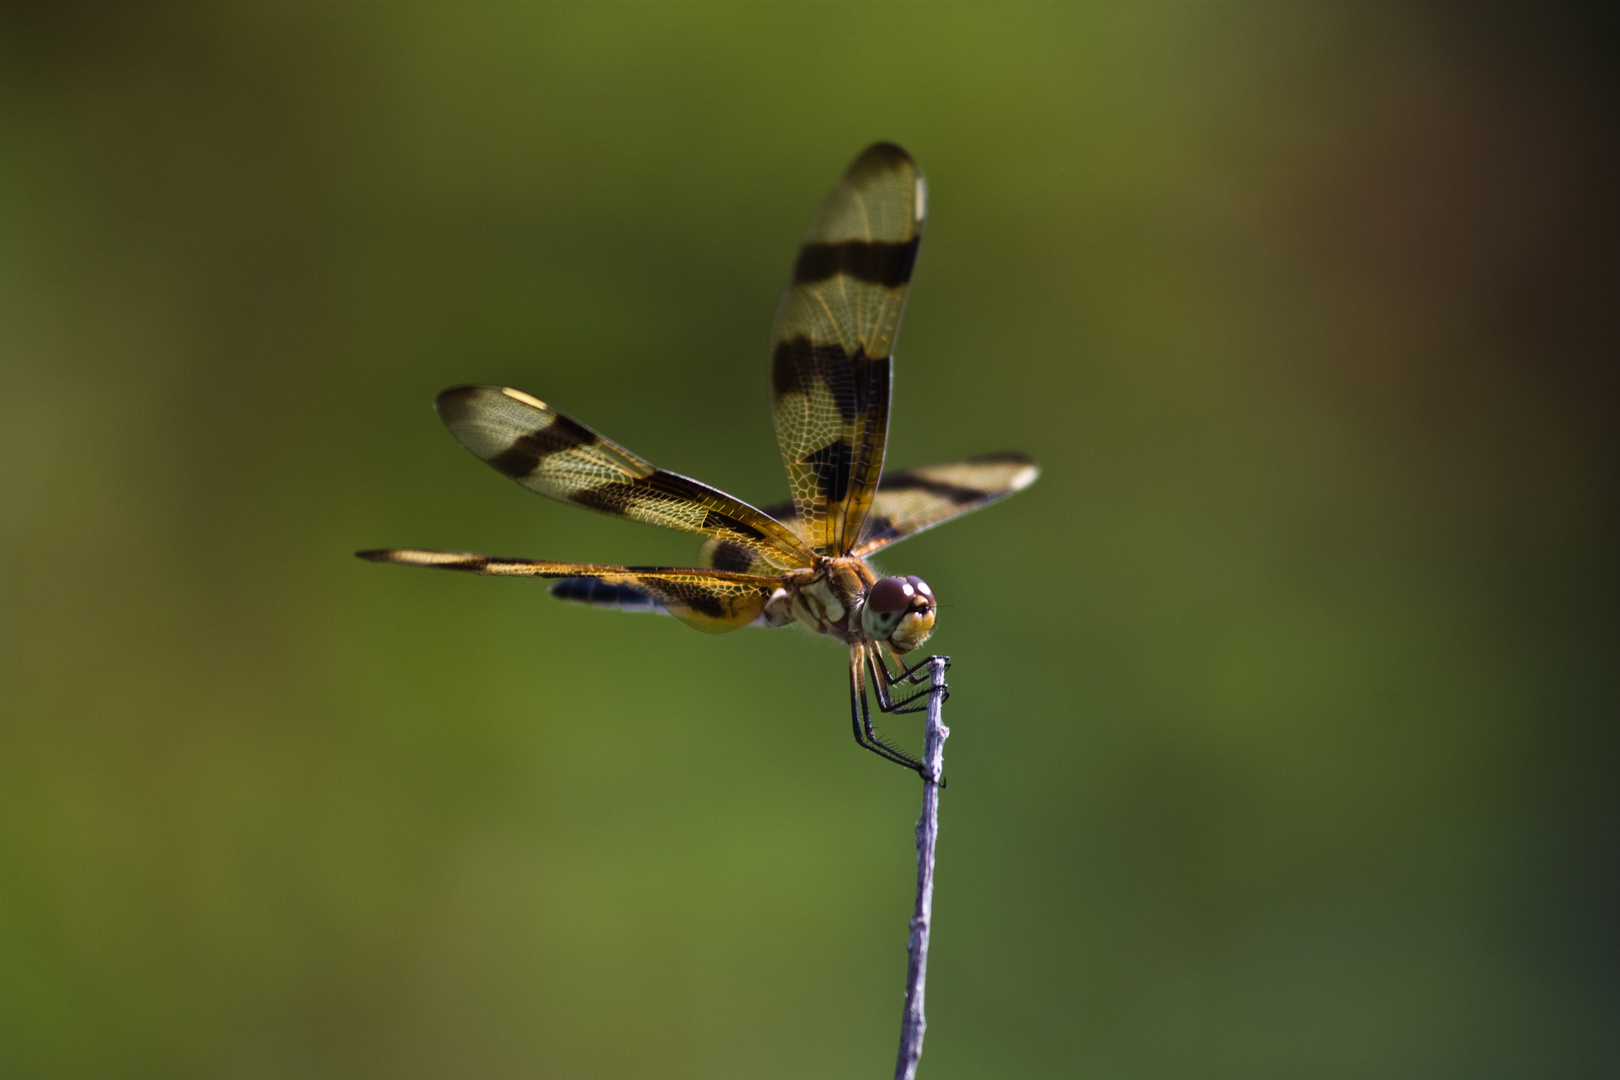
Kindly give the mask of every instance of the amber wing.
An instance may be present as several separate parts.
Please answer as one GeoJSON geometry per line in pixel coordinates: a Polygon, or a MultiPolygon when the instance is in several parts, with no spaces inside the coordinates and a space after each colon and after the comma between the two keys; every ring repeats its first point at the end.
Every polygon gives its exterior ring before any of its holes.
{"type": "Polygon", "coordinates": [[[1024,454],[1005,452],[975,457],[958,462],[905,469],[883,476],[859,542],[852,553],[864,557],[889,544],[996,501],[1033,483],[1040,472],[1035,462],[1024,454]]]}
{"type": "Polygon", "coordinates": [[[766,568],[802,567],[813,563],[813,554],[793,531],[752,506],[700,482],[658,468],[528,394],[509,388],[484,385],[457,387],[441,393],[435,403],[443,423],[466,449],[527,489],[569,503],[627,519],[700,534],[749,552],[751,560],[766,568]]]}
{"type": "Polygon", "coordinates": [[[860,154],[814,216],[774,319],[772,369],[774,420],[804,538],[821,555],[843,555],[856,544],[881,474],[890,405],[891,354],[925,219],[925,188],[921,174],[905,150],[880,142],[860,154]]]}

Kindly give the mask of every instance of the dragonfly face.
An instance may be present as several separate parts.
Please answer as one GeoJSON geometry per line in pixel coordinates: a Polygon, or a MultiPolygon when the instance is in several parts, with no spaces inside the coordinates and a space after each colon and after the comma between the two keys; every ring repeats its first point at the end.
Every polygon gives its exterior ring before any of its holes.
{"type": "Polygon", "coordinates": [[[871,640],[886,642],[896,654],[904,654],[918,647],[931,635],[936,616],[936,607],[932,591],[918,576],[881,578],[868,590],[861,611],[861,626],[871,640]]]}
{"type": "Polygon", "coordinates": [[[707,633],[797,623],[840,639],[850,646],[849,674],[855,738],[866,749],[927,775],[918,761],[881,740],[871,726],[867,696],[869,677],[882,712],[912,712],[888,690],[918,668],[891,673],[887,660],[916,650],[932,633],[937,611],[932,591],[917,577],[877,577],[865,560],[879,549],[1029,486],[1039,470],[1022,454],[1004,452],[884,474],[894,343],[925,219],[925,184],[913,160],[896,145],[878,142],[858,156],[815,213],[773,322],[770,370],[774,421],[793,501],[760,509],[690,478],[666,472],[523,391],[499,386],[462,386],[442,392],[436,404],[441,419],[463,447],[528,490],[604,513],[704,536],[697,567],[608,566],[411,549],[359,551],[363,559],[487,574],[553,578],[552,595],[600,607],[667,613],[707,633]]]}

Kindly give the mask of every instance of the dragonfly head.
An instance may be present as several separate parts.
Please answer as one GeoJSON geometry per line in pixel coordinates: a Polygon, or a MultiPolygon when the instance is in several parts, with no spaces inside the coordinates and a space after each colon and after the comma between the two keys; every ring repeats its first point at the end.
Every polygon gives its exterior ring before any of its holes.
{"type": "Polygon", "coordinates": [[[921,645],[931,634],[936,616],[936,602],[928,585],[916,576],[903,577],[885,577],[874,583],[867,592],[861,612],[861,627],[871,639],[887,642],[897,654],[903,654],[921,645]]]}

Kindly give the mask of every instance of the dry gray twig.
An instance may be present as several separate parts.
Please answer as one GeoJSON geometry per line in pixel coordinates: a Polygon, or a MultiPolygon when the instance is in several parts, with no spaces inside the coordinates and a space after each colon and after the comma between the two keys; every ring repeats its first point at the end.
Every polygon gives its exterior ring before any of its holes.
{"type": "Polygon", "coordinates": [[[938,829],[938,801],[943,772],[943,747],[950,730],[942,722],[942,710],[945,694],[946,657],[934,656],[927,661],[930,678],[923,760],[928,773],[924,778],[923,809],[916,827],[916,842],[918,858],[918,885],[908,944],[908,978],[899,1054],[895,1074],[896,1080],[914,1080],[921,1053],[926,1026],[924,1000],[933,890],[933,876],[938,829]]]}

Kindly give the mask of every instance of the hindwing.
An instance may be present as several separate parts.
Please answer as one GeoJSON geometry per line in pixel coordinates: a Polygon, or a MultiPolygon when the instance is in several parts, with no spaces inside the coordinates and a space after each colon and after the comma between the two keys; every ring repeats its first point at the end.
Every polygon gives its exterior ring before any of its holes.
{"type": "Polygon", "coordinates": [[[415,549],[391,549],[358,552],[359,557],[372,561],[440,568],[493,576],[519,576],[567,580],[573,586],[553,594],[566,599],[606,603],[607,594],[594,598],[582,590],[581,582],[587,579],[621,590],[612,606],[635,607],[636,596],[645,599],[643,610],[663,610],[705,633],[723,633],[749,624],[758,616],[780,584],[778,578],[762,575],[739,574],[699,568],[636,567],[533,560],[415,549]]]}

